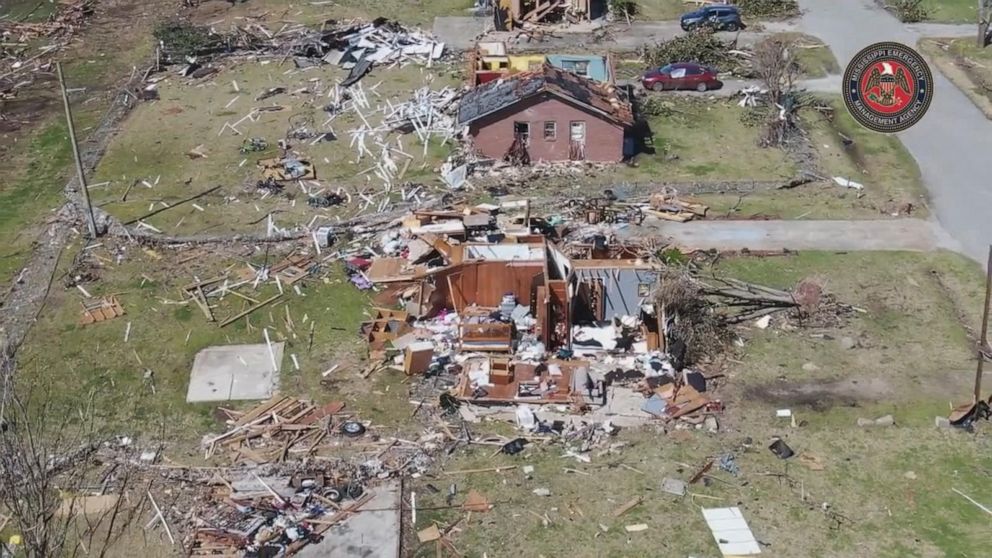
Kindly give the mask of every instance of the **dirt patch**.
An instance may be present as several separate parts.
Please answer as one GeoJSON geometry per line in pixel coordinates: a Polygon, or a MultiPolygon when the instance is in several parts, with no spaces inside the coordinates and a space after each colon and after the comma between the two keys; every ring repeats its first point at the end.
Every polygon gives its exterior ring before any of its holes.
{"type": "Polygon", "coordinates": [[[23,130],[30,130],[52,112],[56,98],[53,94],[53,78],[37,79],[34,84],[18,92],[18,96],[12,100],[4,101],[0,106],[0,140],[0,157],[21,135],[11,133],[23,130]]]}
{"type": "Polygon", "coordinates": [[[755,400],[781,407],[806,407],[818,411],[824,411],[837,407],[857,407],[863,404],[876,403],[891,398],[892,388],[887,381],[879,378],[861,378],[863,379],[823,380],[808,382],[797,381],[769,383],[746,387],[743,394],[747,400],[755,400]]]}

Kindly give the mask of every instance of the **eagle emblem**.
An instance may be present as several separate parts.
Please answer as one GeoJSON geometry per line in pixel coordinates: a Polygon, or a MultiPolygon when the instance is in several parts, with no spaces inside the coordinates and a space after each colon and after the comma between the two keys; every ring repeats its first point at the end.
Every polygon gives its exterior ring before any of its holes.
{"type": "Polygon", "coordinates": [[[866,84],[866,90],[869,91],[868,98],[883,106],[890,107],[900,101],[894,96],[897,88],[911,95],[909,80],[903,68],[893,71],[891,63],[881,62],[883,68],[881,71],[876,67],[872,69],[866,84]],[[873,91],[877,86],[879,93],[873,91]]]}

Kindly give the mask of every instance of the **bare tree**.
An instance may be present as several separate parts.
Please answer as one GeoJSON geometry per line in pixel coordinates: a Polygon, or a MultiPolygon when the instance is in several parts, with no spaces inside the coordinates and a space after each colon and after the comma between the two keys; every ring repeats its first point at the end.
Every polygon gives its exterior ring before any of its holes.
{"type": "Polygon", "coordinates": [[[764,147],[781,146],[799,130],[797,113],[800,106],[797,102],[794,93],[802,71],[802,67],[795,58],[796,41],[772,37],[762,41],[755,46],[751,62],[753,70],[767,91],[767,99],[770,105],[764,132],[759,139],[759,145],[764,147]]]}
{"type": "Polygon", "coordinates": [[[802,69],[795,57],[795,41],[772,37],[762,41],[755,46],[752,61],[753,69],[769,93],[770,100],[776,104],[781,104],[783,95],[793,91],[801,73],[802,69]]]}
{"type": "Polygon", "coordinates": [[[112,505],[92,514],[80,496],[92,486],[95,479],[103,484],[97,493],[113,489],[119,492],[127,490],[132,471],[129,461],[116,465],[105,475],[98,474],[106,463],[96,454],[107,447],[97,434],[91,412],[84,406],[71,412],[62,411],[46,397],[36,406],[32,406],[30,398],[22,399],[14,390],[14,359],[6,348],[0,346],[0,507],[11,518],[11,524],[22,537],[25,555],[31,558],[58,556],[76,556],[80,547],[88,554],[102,556],[120,536],[137,507],[123,509],[123,498],[117,498],[112,505]]]}
{"type": "Polygon", "coordinates": [[[980,48],[984,48],[988,43],[989,28],[992,21],[992,0],[978,0],[978,27],[977,44],[980,48]]]}

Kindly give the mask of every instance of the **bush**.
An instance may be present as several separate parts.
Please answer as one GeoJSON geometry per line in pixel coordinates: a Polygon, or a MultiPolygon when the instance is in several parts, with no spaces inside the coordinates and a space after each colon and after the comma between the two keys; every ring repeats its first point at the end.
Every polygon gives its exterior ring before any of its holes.
{"type": "Polygon", "coordinates": [[[745,16],[754,18],[791,17],[799,14],[799,8],[796,0],[736,0],[735,4],[739,7],[741,11],[745,16]]]}
{"type": "Polygon", "coordinates": [[[609,12],[613,15],[615,19],[621,19],[632,18],[638,11],[638,5],[636,0],[609,0],[609,12]]]}
{"type": "Polygon", "coordinates": [[[747,127],[751,128],[755,128],[766,123],[768,111],[767,107],[759,107],[744,107],[741,111],[739,117],[740,122],[747,127]]]}
{"type": "Polygon", "coordinates": [[[895,0],[895,2],[890,6],[903,23],[915,23],[925,21],[929,15],[927,8],[923,5],[922,0],[895,0]]]}
{"type": "Polygon", "coordinates": [[[186,56],[192,56],[207,53],[222,47],[223,41],[221,37],[212,33],[206,28],[178,22],[171,22],[158,25],[153,32],[154,37],[161,43],[163,53],[167,58],[176,60],[186,56]]]}
{"type": "Polygon", "coordinates": [[[652,95],[648,95],[639,101],[639,113],[643,116],[666,117],[670,117],[675,114],[674,103],[661,97],[652,95]]]}

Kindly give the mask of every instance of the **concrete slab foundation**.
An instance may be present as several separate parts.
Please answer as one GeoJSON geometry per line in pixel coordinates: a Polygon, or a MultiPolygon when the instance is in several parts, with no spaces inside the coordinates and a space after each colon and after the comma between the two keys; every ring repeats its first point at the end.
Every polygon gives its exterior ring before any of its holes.
{"type": "Polygon", "coordinates": [[[270,398],[278,384],[285,343],[274,343],[271,345],[272,355],[267,344],[217,346],[204,349],[197,354],[194,360],[187,396],[187,402],[198,402],[240,400],[260,400],[270,398]],[[277,365],[273,370],[273,359],[277,365]]]}
{"type": "Polygon", "coordinates": [[[300,558],[350,557],[373,558],[398,558],[400,551],[401,492],[399,483],[395,482],[371,488],[375,496],[362,508],[375,511],[359,511],[342,523],[333,527],[324,533],[324,539],[319,543],[306,546],[296,556],[300,558]]]}

